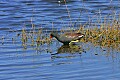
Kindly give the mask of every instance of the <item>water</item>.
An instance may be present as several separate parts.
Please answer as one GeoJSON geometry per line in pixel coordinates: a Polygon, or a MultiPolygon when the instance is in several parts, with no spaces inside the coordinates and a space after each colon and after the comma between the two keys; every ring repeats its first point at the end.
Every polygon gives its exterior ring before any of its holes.
{"type": "Polygon", "coordinates": [[[31,23],[35,24],[36,29],[42,28],[46,31],[47,30],[51,30],[52,27],[58,29],[67,28],[73,24],[75,28],[80,26],[79,25],[79,24],[83,24],[89,21],[89,17],[92,18],[94,24],[94,20],[97,20],[97,17],[92,17],[96,15],[98,16],[100,12],[101,14],[101,20],[102,22],[104,16],[115,13],[117,17],[120,12],[120,1],[116,0],[113,0],[111,3],[109,0],[103,1],[105,0],[99,1],[100,0],[92,1],[94,0],[89,1],[85,0],[84,1],[80,0],[69,0],[66,2],[67,6],[66,5],[65,6],[63,1],[62,0],[60,4],[57,0],[12,0],[14,1],[6,0],[1,0],[0,3],[0,25],[1,23],[0,30],[0,55],[1,53],[0,60],[0,80],[58,80],[90,80],[88,79],[97,80],[119,80],[120,78],[120,52],[114,49],[110,48],[103,48],[99,46],[94,46],[93,44],[89,43],[79,43],[75,46],[69,47],[71,46],[63,46],[55,40],[54,39],[51,45],[45,44],[43,45],[38,47],[34,46],[29,46],[29,43],[27,46],[27,50],[23,48],[20,36],[18,38],[16,34],[21,33],[22,28],[26,28],[26,30],[32,29],[31,28],[31,23]],[[68,11],[67,12],[66,8],[67,7],[68,11]]]}

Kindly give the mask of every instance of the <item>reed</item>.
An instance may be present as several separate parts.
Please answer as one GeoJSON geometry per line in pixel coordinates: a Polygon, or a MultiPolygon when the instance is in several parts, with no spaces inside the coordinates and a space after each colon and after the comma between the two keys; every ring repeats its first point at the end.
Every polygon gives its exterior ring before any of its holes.
{"type": "MultiPolygon", "coordinates": [[[[74,26],[70,27],[69,26],[67,30],[63,29],[61,29],[61,33],[67,32],[70,31],[68,32],[72,32],[74,31],[83,33],[85,36],[82,40],[81,38],[81,42],[90,42],[94,44],[95,46],[98,45],[104,47],[112,47],[117,49],[120,50],[120,13],[117,19],[115,14],[108,15],[104,17],[104,21],[102,23],[101,16],[102,18],[101,11],[100,9],[98,14],[93,16],[94,17],[90,17],[88,14],[89,20],[87,21],[90,21],[84,24],[80,25],[80,27],[76,30],[74,30],[74,26]],[[97,17],[96,19],[96,23],[94,20],[91,20],[94,18],[97,17]],[[87,28],[85,28],[86,25],[90,26],[87,28]],[[112,16],[112,21],[111,19],[112,16]],[[96,26],[99,25],[101,26],[96,26]],[[93,26],[92,28],[90,27],[93,26]]],[[[23,27],[22,31],[21,35],[22,33],[21,40],[24,47],[25,47],[29,44],[27,43],[31,43],[31,46],[33,46],[37,44],[37,46],[43,45],[46,44],[50,44],[51,42],[51,40],[49,38],[49,34],[45,33],[44,34],[42,29],[40,29],[36,30],[35,28],[35,24],[33,22],[33,18],[31,18],[31,27],[32,27],[30,31],[31,32],[27,32],[23,27]]],[[[68,17],[70,18],[70,22],[73,26],[72,20],[70,14],[70,12],[66,3],[66,0],[64,0],[64,1],[68,15],[68,17]]],[[[53,27],[53,21],[52,23],[52,29],[53,27]]]]}
{"type": "Polygon", "coordinates": [[[90,42],[94,44],[95,45],[99,45],[103,47],[110,47],[115,48],[119,50],[120,50],[120,25],[119,20],[114,19],[113,21],[112,19],[112,24],[108,23],[107,24],[104,20],[103,24],[102,22],[99,29],[98,26],[93,28],[86,29],[83,27],[79,27],[81,28],[77,31],[84,33],[85,35],[84,39],[80,40],[83,42],[90,42]]]}
{"type": "Polygon", "coordinates": [[[48,44],[52,43],[51,42],[51,41],[48,37],[50,36],[45,36],[46,33],[43,33],[42,29],[38,29],[36,32],[35,29],[31,29],[30,31],[27,31],[24,27],[21,32],[21,37],[22,45],[24,48],[25,50],[27,47],[28,46],[35,46],[36,44],[37,47],[41,45],[48,44]]]}
{"type": "MultiPolygon", "coordinates": [[[[90,42],[94,44],[95,46],[99,46],[97,45],[104,47],[109,47],[118,48],[116,49],[120,50],[119,45],[120,47],[120,25],[117,20],[114,20],[112,23],[112,25],[105,23],[105,22],[100,25],[100,28],[96,27],[92,28],[84,28],[84,24],[83,26],[79,26],[81,27],[77,30],[75,31],[79,32],[84,33],[85,36],[82,40],[81,38],[81,42],[86,42],[84,43],[89,42],[90,42]]],[[[28,34],[27,31],[23,28],[22,32],[22,36],[21,38],[23,46],[26,47],[27,43],[28,40],[30,39],[32,43],[32,45],[38,44],[37,45],[37,47],[44,44],[49,44],[51,43],[51,39],[49,39],[49,35],[44,35],[47,33],[43,33],[42,29],[40,29],[33,33],[34,32],[30,32],[28,36],[28,34]]],[[[64,30],[63,30],[64,32],[66,31],[64,30]]],[[[70,32],[72,31],[71,29],[70,32]]]]}
{"type": "Polygon", "coordinates": [[[26,49],[27,48],[27,44],[26,44],[28,40],[28,37],[25,29],[23,27],[22,32],[21,38],[22,42],[22,46],[26,49]]]}

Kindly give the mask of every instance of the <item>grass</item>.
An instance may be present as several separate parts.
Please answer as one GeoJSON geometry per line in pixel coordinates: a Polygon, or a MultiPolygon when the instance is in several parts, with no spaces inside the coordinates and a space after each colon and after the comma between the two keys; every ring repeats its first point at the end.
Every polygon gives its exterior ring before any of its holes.
{"type": "MultiPolygon", "coordinates": [[[[79,32],[84,33],[85,37],[80,41],[83,42],[90,42],[94,44],[96,46],[98,45],[104,47],[110,47],[114,48],[118,50],[120,50],[120,27],[119,20],[114,19],[113,21],[112,19],[112,24],[109,23],[105,21],[99,25],[101,26],[99,27],[97,26],[93,28],[87,28],[83,27],[86,25],[81,25],[78,30],[75,30],[75,31],[79,32]]],[[[22,31],[21,35],[22,34],[21,38],[22,44],[24,47],[25,49],[28,42],[29,40],[31,44],[31,46],[34,46],[36,43],[38,47],[39,46],[45,44],[50,44],[51,42],[51,40],[49,38],[49,33],[45,32],[47,33],[43,32],[43,30],[42,29],[38,29],[36,32],[36,30],[32,28],[31,31],[27,32],[23,27],[22,31]]],[[[61,30],[61,32],[65,32],[65,30],[61,30]]],[[[74,30],[71,30],[72,33],[74,30]]],[[[120,16],[119,17],[120,19],[120,16]]]]}
{"type": "Polygon", "coordinates": [[[27,47],[28,46],[37,46],[37,47],[46,43],[49,44],[50,44],[51,40],[48,38],[47,34],[42,32],[42,29],[34,30],[36,29],[31,29],[31,31],[24,30],[26,29],[24,27],[21,32],[21,37],[22,45],[24,48],[25,50],[27,47]]]}
{"type": "MultiPolygon", "coordinates": [[[[80,41],[83,42],[90,42],[94,44],[96,46],[98,45],[102,47],[110,47],[114,48],[118,50],[120,50],[120,13],[119,16],[116,20],[116,15],[112,14],[114,15],[107,15],[107,17],[104,17],[104,22],[101,22],[102,16],[100,13],[101,12],[99,9],[99,14],[98,14],[99,16],[94,15],[93,18],[96,16],[97,18],[96,22],[92,22],[92,17],[91,20],[88,14],[89,20],[89,22],[86,22],[86,24],[84,24],[80,25],[78,29],[76,30],[74,30],[74,25],[72,28],[68,27],[70,28],[69,31],[72,32],[74,31],[83,33],[86,36],[80,41]],[[85,28],[85,27],[87,23],[88,24],[89,28],[85,28]],[[112,21],[111,19],[110,17],[112,17],[112,21]],[[98,25],[100,26],[97,26],[98,25]],[[94,27],[91,27],[92,26],[94,27]]],[[[31,27],[32,25],[31,31],[26,31],[23,27],[22,33],[20,34],[22,34],[21,38],[22,42],[22,46],[23,45],[25,49],[26,47],[28,43],[28,42],[32,44],[29,45],[33,46],[37,44],[37,46],[39,46],[45,44],[50,44],[51,42],[51,40],[49,38],[49,33],[43,33],[45,32],[41,29],[36,30],[38,31],[35,30],[35,26],[32,21],[32,17],[31,19],[31,27]]],[[[68,13],[68,17],[70,18],[70,24],[73,24],[71,18],[68,7],[67,8],[66,0],[64,0],[65,6],[66,4],[66,9],[68,13]]],[[[61,32],[62,33],[66,32],[66,30],[62,29],[61,32]]],[[[53,27],[53,22],[52,24],[52,29],[53,27]]]]}
{"type": "MultiPolygon", "coordinates": [[[[105,23],[105,20],[100,26],[100,27],[99,29],[97,25],[96,27],[87,29],[83,27],[79,27],[81,28],[77,31],[80,32],[81,32],[85,34],[85,36],[83,40],[81,41],[84,42],[90,42],[94,44],[95,46],[98,45],[104,47],[110,47],[115,48],[119,50],[120,50],[120,25],[119,20],[114,19],[112,23],[113,24],[107,23],[105,23]]],[[[120,19],[120,16],[119,17],[120,19]]]]}

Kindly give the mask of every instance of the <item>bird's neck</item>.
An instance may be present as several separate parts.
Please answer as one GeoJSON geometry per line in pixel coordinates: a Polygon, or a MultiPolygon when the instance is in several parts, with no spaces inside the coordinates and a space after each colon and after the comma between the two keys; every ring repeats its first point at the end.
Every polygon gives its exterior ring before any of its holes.
{"type": "Polygon", "coordinates": [[[61,36],[57,33],[55,33],[53,34],[56,39],[61,42],[60,37],[61,36]]]}
{"type": "Polygon", "coordinates": [[[60,36],[60,35],[56,33],[54,36],[59,42],[60,38],[59,40],[60,36]]]}

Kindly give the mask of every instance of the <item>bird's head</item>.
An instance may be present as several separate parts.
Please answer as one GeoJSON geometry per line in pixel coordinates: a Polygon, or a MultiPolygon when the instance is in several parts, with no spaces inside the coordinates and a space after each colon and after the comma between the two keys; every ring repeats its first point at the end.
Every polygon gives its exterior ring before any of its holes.
{"type": "Polygon", "coordinates": [[[52,39],[53,38],[53,34],[51,32],[50,34],[50,39],[52,39]]]}
{"type": "Polygon", "coordinates": [[[51,32],[50,35],[50,39],[52,39],[54,37],[58,37],[58,33],[56,32],[51,32]]]}

